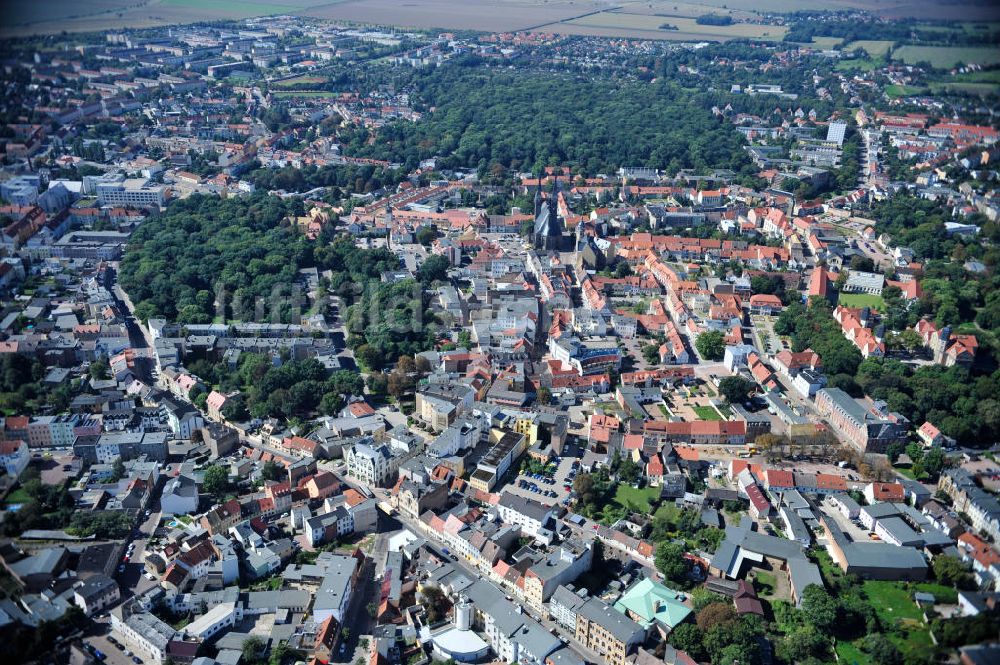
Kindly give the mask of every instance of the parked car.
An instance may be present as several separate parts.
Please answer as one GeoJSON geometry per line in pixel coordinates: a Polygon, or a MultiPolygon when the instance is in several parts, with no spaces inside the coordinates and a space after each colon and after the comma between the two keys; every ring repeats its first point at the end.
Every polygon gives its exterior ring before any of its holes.
{"type": "Polygon", "coordinates": [[[143,663],[142,659],[137,656],[133,656],[132,659],[133,663],[137,665],[142,665],[143,663]]]}

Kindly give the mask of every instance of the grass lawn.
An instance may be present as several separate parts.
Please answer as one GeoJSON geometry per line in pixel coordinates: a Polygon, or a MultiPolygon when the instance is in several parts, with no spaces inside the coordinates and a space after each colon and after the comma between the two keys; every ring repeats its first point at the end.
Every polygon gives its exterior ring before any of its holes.
{"type": "Polygon", "coordinates": [[[328,81],[327,77],[317,76],[312,76],[302,75],[294,78],[278,81],[273,84],[275,88],[289,87],[301,84],[320,84],[328,81]]]}
{"type": "Polygon", "coordinates": [[[274,91],[272,95],[279,98],[292,97],[335,97],[338,93],[330,92],[306,91],[274,91]]]}
{"type": "Polygon", "coordinates": [[[933,93],[949,92],[953,93],[974,95],[981,96],[997,95],[997,84],[984,82],[960,81],[954,82],[932,82],[929,87],[933,93]]]}
{"type": "Polygon", "coordinates": [[[838,304],[849,307],[869,307],[874,309],[883,310],[885,306],[884,301],[881,296],[859,293],[841,293],[838,300],[838,304]]]}
{"type": "Polygon", "coordinates": [[[31,498],[24,489],[23,487],[19,487],[19,488],[9,493],[6,498],[6,502],[9,504],[25,503],[31,500],[31,498]]]}
{"type": "Polygon", "coordinates": [[[912,621],[922,621],[922,612],[912,598],[913,591],[903,583],[870,580],[863,583],[863,590],[879,617],[886,625],[890,625],[912,621]]]}
{"type": "Polygon", "coordinates": [[[912,480],[917,480],[916,476],[910,467],[902,466],[897,466],[892,468],[900,474],[912,480]]]}
{"type": "Polygon", "coordinates": [[[856,69],[867,72],[875,70],[878,63],[868,58],[860,59],[854,59],[840,60],[835,66],[835,70],[842,71],[848,71],[856,69]]]}
{"type": "Polygon", "coordinates": [[[615,497],[615,502],[629,510],[644,512],[648,514],[651,510],[651,502],[659,497],[661,490],[657,487],[648,487],[641,489],[637,489],[627,484],[622,483],[617,486],[615,497]]]}
{"type": "Polygon", "coordinates": [[[662,518],[674,523],[680,518],[681,511],[674,503],[668,502],[661,505],[654,514],[654,518],[662,518]]]}
{"type": "Polygon", "coordinates": [[[933,594],[938,602],[949,604],[957,604],[958,600],[957,589],[940,584],[929,582],[921,582],[913,585],[915,590],[933,594]]]}
{"type": "Polygon", "coordinates": [[[658,407],[662,414],[669,419],[672,415],[668,409],[665,404],[659,404],[658,407]]]}
{"type": "Polygon", "coordinates": [[[873,665],[871,659],[865,654],[852,642],[841,641],[836,644],[836,652],[839,659],[839,663],[846,665],[873,665]]]}
{"type": "Polygon", "coordinates": [[[698,416],[701,420],[710,421],[717,421],[722,420],[722,417],[714,407],[710,406],[693,406],[692,409],[698,416]]]}
{"type": "Polygon", "coordinates": [[[843,51],[848,53],[852,52],[856,49],[861,49],[868,53],[871,57],[879,57],[884,56],[893,45],[894,42],[890,40],[860,40],[849,43],[842,48],[843,51]]]}
{"type": "Polygon", "coordinates": [[[1000,51],[992,47],[984,46],[978,47],[946,46],[925,46],[905,45],[894,51],[893,58],[908,64],[915,64],[922,61],[929,62],[933,67],[941,69],[948,69],[955,66],[959,63],[973,63],[984,65],[997,64],[1000,60],[1000,51]]]}
{"type": "Polygon", "coordinates": [[[773,595],[776,588],[776,579],[774,575],[763,571],[755,571],[755,587],[760,595],[765,596],[769,596],[773,595]]]}
{"type": "Polygon", "coordinates": [[[890,97],[896,98],[922,94],[926,92],[926,89],[912,86],[908,86],[893,84],[885,85],[884,92],[890,97]]]}

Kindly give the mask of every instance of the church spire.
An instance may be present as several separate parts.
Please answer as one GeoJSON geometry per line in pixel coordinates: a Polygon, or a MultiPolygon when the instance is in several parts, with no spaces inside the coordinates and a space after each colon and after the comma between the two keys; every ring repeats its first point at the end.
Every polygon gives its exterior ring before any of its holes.
{"type": "Polygon", "coordinates": [[[541,194],[542,187],[541,180],[541,175],[539,175],[537,181],[535,190],[534,203],[534,215],[536,219],[541,211],[541,203],[542,199],[541,194]]]}

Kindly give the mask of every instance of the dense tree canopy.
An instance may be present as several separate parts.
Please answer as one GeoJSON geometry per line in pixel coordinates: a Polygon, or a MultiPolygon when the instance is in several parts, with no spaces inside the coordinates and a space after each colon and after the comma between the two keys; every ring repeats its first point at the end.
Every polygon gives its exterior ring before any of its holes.
{"type": "Polygon", "coordinates": [[[403,163],[408,170],[416,166],[419,160],[439,155],[438,166],[489,169],[495,164],[506,168],[539,169],[547,165],[572,163],[585,173],[610,172],[623,165],[659,167],[673,173],[682,168],[750,168],[739,133],[710,113],[711,104],[666,79],[651,83],[546,73],[516,72],[458,65],[420,70],[414,77],[415,97],[434,110],[418,123],[399,122],[380,129],[373,145],[367,145],[368,132],[358,132],[346,152],[403,163]]]}
{"type": "Polygon", "coordinates": [[[121,263],[120,282],[135,304],[140,318],[159,316],[185,323],[210,323],[217,313],[219,295],[224,294],[227,318],[250,320],[259,297],[266,300],[266,310],[269,315],[273,305],[285,320],[292,312],[292,300],[285,289],[294,283],[298,269],[309,266],[311,252],[304,237],[281,223],[289,212],[280,198],[259,196],[249,198],[225,199],[197,195],[173,203],[166,212],[148,219],[132,236],[129,247],[121,263]]]}

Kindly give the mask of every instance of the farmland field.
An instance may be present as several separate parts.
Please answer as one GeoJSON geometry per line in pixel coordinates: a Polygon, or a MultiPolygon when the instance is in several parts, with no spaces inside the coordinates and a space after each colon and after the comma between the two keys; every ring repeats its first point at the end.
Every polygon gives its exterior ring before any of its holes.
{"type": "Polygon", "coordinates": [[[870,59],[848,59],[839,61],[835,66],[836,71],[848,71],[854,69],[859,69],[862,71],[873,71],[876,67],[876,63],[870,59]]]}
{"type": "Polygon", "coordinates": [[[820,49],[832,49],[844,40],[838,37],[813,36],[811,44],[813,46],[820,49]]]}
{"type": "Polygon", "coordinates": [[[923,61],[929,62],[935,67],[944,69],[953,67],[958,63],[975,63],[983,65],[1000,63],[1000,49],[989,47],[949,47],[915,46],[906,45],[896,49],[893,54],[894,59],[902,60],[905,64],[913,64],[923,61]]]}
{"type": "Polygon", "coordinates": [[[617,11],[607,11],[578,18],[561,24],[544,26],[540,29],[575,34],[572,29],[578,27],[616,30],[618,35],[644,37],[655,35],[660,39],[725,41],[730,39],[749,38],[773,41],[781,40],[787,31],[787,27],[740,23],[727,26],[700,25],[693,19],[684,17],[626,13],[617,11]],[[679,30],[662,30],[658,27],[663,24],[675,25],[679,30]]]}
{"type": "Polygon", "coordinates": [[[0,36],[52,33],[62,31],[102,31],[129,27],[140,28],[208,20],[227,20],[277,14],[296,14],[309,7],[331,4],[331,0],[80,0],[76,2],[61,0],[45,3],[30,3],[25,0],[16,0],[12,7],[5,7],[7,20],[0,26],[0,36]]]}
{"type": "MultiPolygon", "coordinates": [[[[822,9],[831,10],[843,10],[862,9],[887,17],[910,17],[926,19],[938,19],[953,20],[957,15],[968,21],[994,21],[1000,19],[1000,5],[972,0],[959,0],[955,2],[945,3],[938,0],[888,0],[881,2],[870,0],[828,0],[822,3],[822,9]]],[[[783,13],[819,9],[817,3],[809,0],[703,0],[703,4],[713,9],[724,7],[731,9],[756,12],[783,13]]]]}
{"type": "MultiPolygon", "coordinates": [[[[723,40],[744,37],[777,40],[786,32],[784,27],[740,23],[730,26],[701,26],[692,19],[704,13],[728,14],[738,21],[765,13],[816,9],[816,4],[807,0],[701,0],[675,3],[668,0],[628,1],[615,5],[599,0],[72,0],[37,2],[26,0],[8,0],[4,3],[5,21],[0,26],[0,36],[140,28],[199,21],[228,20],[275,14],[287,14],[364,23],[420,28],[468,29],[495,32],[544,28],[561,33],[680,40],[723,40]],[[649,17],[641,26],[632,22],[640,19],[607,18],[613,15],[649,17]],[[586,14],[602,12],[597,22],[579,22],[586,14]],[[677,31],[661,31],[657,27],[664,22],[679,26],[677,31]],[[612,5],[622,8],[614,12],[607,11],[612,5]]],[[[828,0],[824,9],[865,9],[884,16],[951,19],[960,15],[968,22],[960,24],[970,30],[991,29],[978,21],[1000,21],[1000,3],[986,3],[976,0],[956,0],[952,5],[930,0],[828,0]]],[[[833,45],[822,36],[813,42],[822,49],[833,45]]]]}
{"type": "Polygon", "coordinates": [[[894,84],[890,84],[885,86],[884,92],[890,97],[896,98],[922,94],[927,91],[926,89],[912,86],[907,86],[894,84]]]}
{"type": "Polygon", "coordinates": [[[521,30],[564,20],[602,9],[606,6],[589,0],[568,0],[548,2],[532,0],[434,0],[347,0],[334,4],[326,4],[299,14],[319,18],[423,28],[469,29],[495,32],[521,30]]]}
{"type": "Polygon", "coordinates": [[[842,49],[846,52],[851,52],[856,49],[860,48],[867,52],[871,57],[882,57],[891,48],[894,42],[886,40],[858,40],[848,44],[842,49]]]}
{"type": "Polygon", "coordinates": [[[935,82],[930,84],[931,91],[935,93],[945,92],[949,92],[979,96],[1000,95],[1000,84],[981,82],[947,81],[949,82],[935,82]]]}

